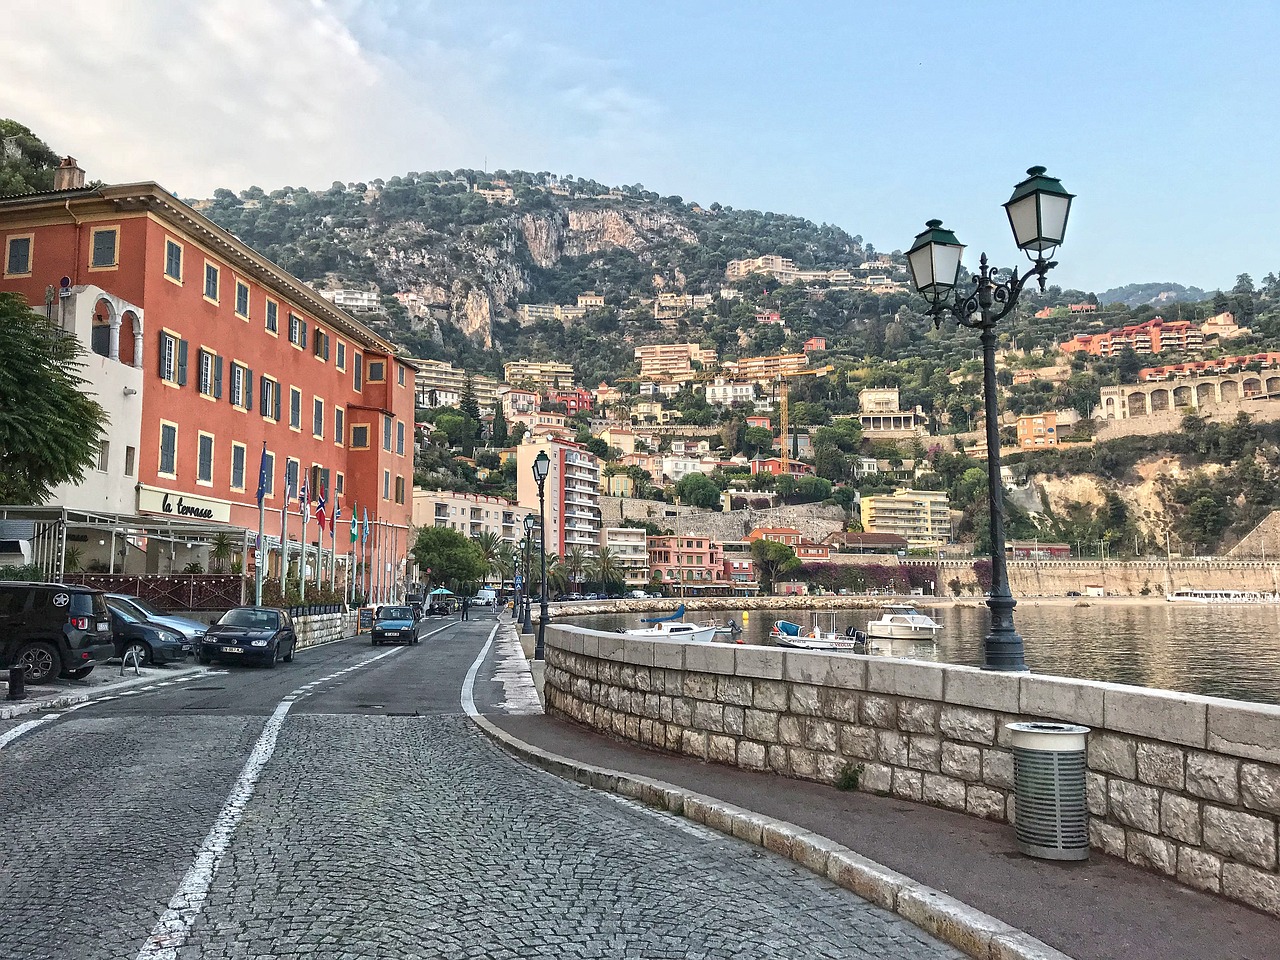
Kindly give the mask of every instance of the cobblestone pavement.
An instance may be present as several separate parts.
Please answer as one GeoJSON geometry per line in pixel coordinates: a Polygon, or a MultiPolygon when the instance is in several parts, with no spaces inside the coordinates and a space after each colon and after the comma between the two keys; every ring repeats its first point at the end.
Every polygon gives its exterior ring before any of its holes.
{"type": "MultiPolygon", "coordinates": [[[[493,624],[468,625],[317,687],[288,714],[182,946],[148,956],[195,960],[517,957],[756,958],[959,958],[910,924],[770,853],[667,815],[553,777],[511,759],[478,733],[457,707],[462,677],[493,624]]],[[[0,750],[0,957],[11,960],[134,960],[178,888],[263,730],[265,709],[291,688],[373,654],[354,642],[338,644],[287,669],[234,671],[216,685],[182,685],[61,717],[0,750]]]]}

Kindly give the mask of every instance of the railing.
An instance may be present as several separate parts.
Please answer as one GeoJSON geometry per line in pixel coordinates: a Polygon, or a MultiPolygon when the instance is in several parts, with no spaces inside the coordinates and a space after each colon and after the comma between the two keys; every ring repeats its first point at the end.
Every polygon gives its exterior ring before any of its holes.
{"type": "Polygon", "coordinates": [[[244,581],[241,576],[233,574],[182,574],[137,576],[118,574],[68,574],[63,577],[64,583],[85,585],[107,592],[136,596],[163,609],[206,610],[224,610],[241,604],[244,581]]]}

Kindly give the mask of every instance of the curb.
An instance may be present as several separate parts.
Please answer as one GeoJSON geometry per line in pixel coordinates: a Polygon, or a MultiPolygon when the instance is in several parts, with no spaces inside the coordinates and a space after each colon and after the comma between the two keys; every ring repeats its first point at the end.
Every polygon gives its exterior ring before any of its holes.
{"type": "Polygon", "coordinates": [[[1072,958],[1010,925],[863,856],[846,847],[792,823],[766,816],[667,782],[589,764],[546,751],[518,739],[476,712],[470,716],[479,728],[505,750],[557,776],[620,795],[685,818],[777,853],[863,898],[906,919],[938,939],[979,960],[1068,960],[1072,958]]]}
{"type": "Polygon", "coordinates": [[[54,697],[22,701],[10,705],[0,706],[0,720],[8,720],[31,713],[39,712],[50,709],[63,709],[95,699],[100,695],[133,687],[166,681],[181,676],[206,671],[205,667],[193,664],[158,676],[136,677],[118,682],[103,684],[90,691],[79,693],[70,693],[54,697]]]}

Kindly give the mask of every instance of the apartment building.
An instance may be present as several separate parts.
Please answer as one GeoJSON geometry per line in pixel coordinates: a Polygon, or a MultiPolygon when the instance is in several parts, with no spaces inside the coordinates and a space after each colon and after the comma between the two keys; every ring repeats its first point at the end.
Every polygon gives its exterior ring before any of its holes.
{"type": "Polygon", "coordinates": [[[650,580],[649,558],[646,532],[643,528],[623,527],[605,527],[601,533],[601,545],[610,551],[614,558],[625,585],[630,589],[643,588],[650,580]]]}
{"type": "Polygon", "coordinates": [[[601,471],[598,459],[582,446],[569,440],[547,437],[517,446],[517,503],[522,507],[535,511],[539,509],[538,487],[533,474],[533,464],[539,453],[545,452],[550,460],[549,471],[545,481],[546,539],[548,552],[561,555],[576,546],[593,555],[597,554],[601,541],[602,520],[599,504],[601,471]]]}
{"type": "Polygon", "coordinates": [[[859,411],[858,418],[864,434],[870,438],[883,439],[906,439],[925,436],[928,432],[928,417],[920,406],[907,412],[901,409],[899,388],[867,388],[859,393],[859,411]]]}
{"type": "Polygon", "coordinates": [[[414,488],[412,520],[414,528],[443,527],[455,530],[472,539],[483,533],[490,533],[515,545],[524,535],[524,517],[532,511],[503,498],[450,491],[430,491],[414,488]]]}
{"type": "Polygon", "coordinates": [[[921,491],[900,489],[891,495],[862,496],[860,509],[863,529],[867,532],[896,534],[906,538],[911,548],[931,548],[944,545],[951,539],[950,508],[946,493],[942,491],[921,491]]]}
{"type": "Polygon", "coordinates": [[[1053,411],[1041,414],[1018,416],[1016,426],[1017,445],[1024,449],[1030,449],[1058,445],[1057,416],[1053,411]]]}
{"type": "Polygon", "coordinates": [[[1064,353],[1078,352],[1093,356],[1110,357],[1129,347],[1139,354],[1156,354],[1166,351],[1187,351],[1201,348],[1204,343],[1204,334],[1199,326],[1189,321],[1166,321],[1158,316],[1139,324],[1131,325],[1097,334],[1078,334],[1058,347],[1064,353]]]}
{"type": "Polygon", "coordinates": [[[703,349],[700,345],[692,343],[678,343],[674,344],[654,344],[635,347],[635,358],[640,368],[639,375],[643,378],[687,378],[694,373],[692,363],[700,363],[705,369],[714,366],[717,362],[717,355],[715,349],[703,349]]]}
{"type": "Polygon", "coordinates": [[[295,511],[294,494],[304,478],[312,491],[325,490],[331,507],[339,497],[346,517],[357,507],[388,532],[385,553],[398,577],[405,571],[412,498],[415,367],[388,341],[153,182],[86,188],[83,173],[69,157],[60,169],[54,191],[0,199],[0,289],[43,309],[51,291],[50,320],[79,337],[91,354],[88,370],[120,390],[103,398],[111,417],[98,464],[80,484],[57,491],[57,503],[70,508],[174,516],[179,502],[184,517],[256,530],[258,473],[265,464],[267,509],[278,518],[282,506],[295,511]]]}
{"type": "Polygon", "coordinates": [[[572,389],[574,385],[574,375],[572,365],[563,363],[527,361],[513,361],[504,364],[504,378],[507,383],[515,387],[526,386],[539,390],[572,389]]]}
{"type": "MultiPolygon", "coordinates": [[[[413,361],[417,368],[416,387],[416,407],[423,409],[458,405],[464,393],[468,372],[454,367],[451,363],[437,360],[418,359],[413,361]]],[[[491,411],[498,399],[500,384],[495,379],[471,373],[472,391],[482,411],[486,413],[491,411]]]]}
{"type": "Polygon", "coordinates": [[[653,315],[656,320],[675,320],[688,314],[691,310],[704,309],[710,306],[714,299],[712,294],[659,293],[653,303],[653,315]]]}
{"type": "Polygon", "coordinates": [[[321,296],[339,308],[352,313],[368,313],[381,311],[380,294],[376,291],[344,288],[330,291],[319,291],[321,296]]]}
{"type": "Polygon", "coordinates": [[[795,353],[742,358],[735,362],[724,363],[723,367],[734,375],[734,379],[769,385],[773,383],[779,378],[799,373],[807,368],[807,360],[804,353],[795,353]]]}
{"type": "Polygon", "coordinates": [[[723,552],[720,544],[706,537],[667,535],[648,537],[648,552],[651,577],[678,594],[702,593],[717,587],[725,587],[724,576],[723,552]]]}

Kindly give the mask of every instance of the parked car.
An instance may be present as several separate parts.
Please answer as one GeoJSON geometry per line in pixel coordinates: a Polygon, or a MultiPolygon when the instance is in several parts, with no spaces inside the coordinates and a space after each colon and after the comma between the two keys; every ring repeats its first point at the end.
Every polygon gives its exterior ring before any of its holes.
{"type": "Polygon", "coordinates": [[[371,643],[375,646],[390,642],[413,644],[418,642],[417,621],[410,606],[385,606],[380,608],[375,618],[371,633],[371,643]]]}
{"type": "Polygon", "coordinates": [[[291,662],[296,651],[297,638],[293,622],[287,611],[269,607],[246,606],[231,609],[210,627],[197,649],[197,659],[206,665],[214,660],[258,660],[273,668],[281,660],[291,662]]]}
{"type": "Polygon", "coordinates": [[[633,599],[644,599],[648,596],[644,590],[637,589],[630,591],[629,597],[633,599]]]}
{"type": "Polygon", "coordinates": [[[159,609],[152,604],[135,596],[115,593],[107,594],[108,603],[116,609],[124,607],[130,610],[133,615],[151,623],[180,633],[194,646],[207,631],[209,625],[196,620],[167,613],[159,609]]]}
{"type": "Polygon", "coordinates": [[[131,607],[108,598],[107,605],[111,615],[115,656],[123,658],[132,650],[136,655],[138,666],[161,664],[184,661],[194,646],[183,635],[175,630],[148,621],[136,615],[131,607]]]}
{"type": "Polygon", "coordinates": [[[0,667],[25,666],[27,683],[40,684],[59,676],[76,680],[88,675],[97,663],[114,656],[110,614],[103,593],[88,587],[49,583],[4,581],[0,585],[0,667]]]}

